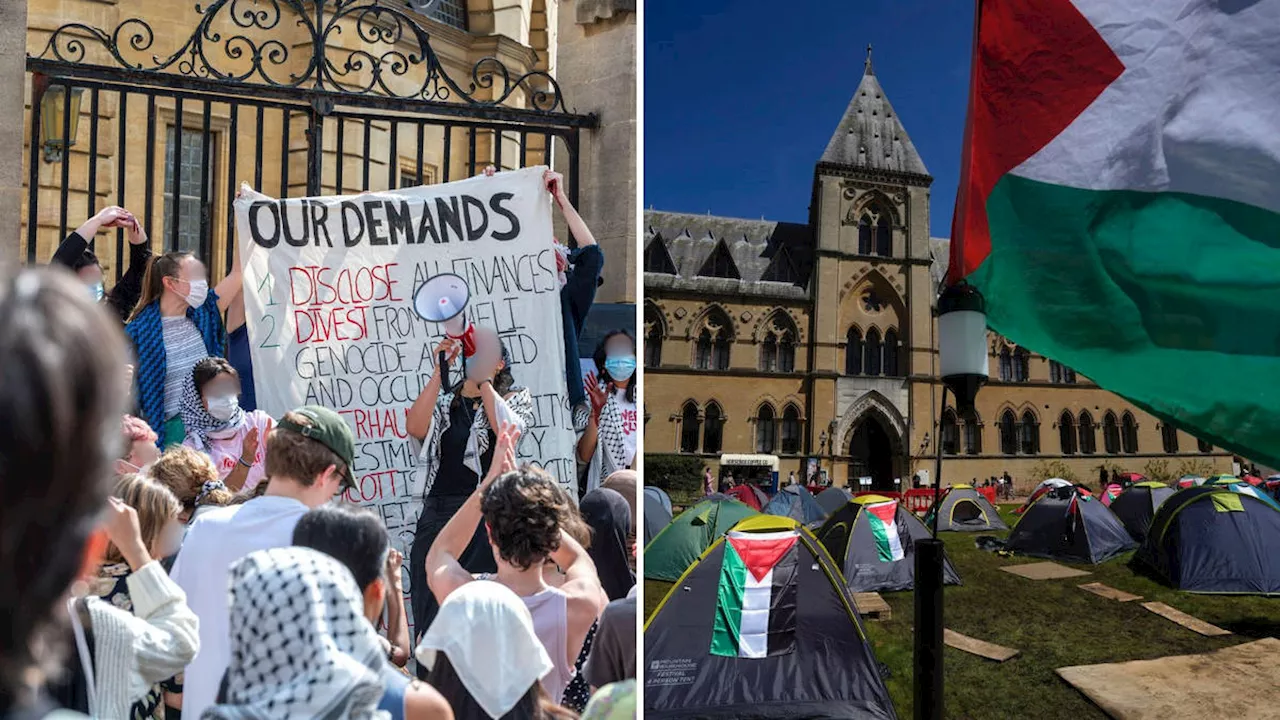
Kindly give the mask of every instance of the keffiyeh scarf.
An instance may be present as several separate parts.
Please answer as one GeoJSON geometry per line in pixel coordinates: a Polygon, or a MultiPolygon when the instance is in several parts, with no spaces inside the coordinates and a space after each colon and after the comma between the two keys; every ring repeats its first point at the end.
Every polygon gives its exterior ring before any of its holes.
{"type": "Polygon", "coordinates": [[[363,597],[349,571],[335,559],[308,548],[290,547],[253,552],[231,567],[231,659],[227,672],[227,702],[208,709],[202,717],[217,720],[348,720],[388,720],[388,714],[375,710],[384,690],[379,670],[385,661],[376,632],[363,615],[363,597]]]}
{"type": "Polygon", "coordinates": [[[609,385],[603,386],[608,395],[600,417],[598,433],[598,448],[602,449],[602,477],[607,477],[618,470],[626,469],[626,448],[622,424],[621,410],[617,401],[616,389],[609,385]]]}
{"type": "MultiPolygon", "coordinates": [[[[433,421],[418,458],[423,467],[415,479],[414,498],[424,498],[429,494],[440,467],[439,447],[441,439],[450,426],[450,416],[449,409],[454,398],[454,393],[441,392],[433,412],[433,421]]],[[[477,411],[473,420],[467,450],[464,456],[464,464],[481,478],[486,474],[481,465],[481,459],[487,453],[492,442],[490,436],[491,427],[486,413],[481,406],[477,411]]],[[[528,388],[515,388],[511,396],[502,400],[496,408],[500,421],[515,424],[522,434],[534,423],[534,407],[531,393],[528,388]]]]}
{"type": "Polygon", "coordinates": [[[225,421],[219,420],[210,415],[204,405],[200,394],[196,389],[193,381],[188,380],[184,385],[184,390],[180,411],[187,438],[192,440],[196,449],[204,451],[207,447],[209,434],[238,428],[244,423],[246,416],[244,410],[238,407],[230,419],[225,421]]]}

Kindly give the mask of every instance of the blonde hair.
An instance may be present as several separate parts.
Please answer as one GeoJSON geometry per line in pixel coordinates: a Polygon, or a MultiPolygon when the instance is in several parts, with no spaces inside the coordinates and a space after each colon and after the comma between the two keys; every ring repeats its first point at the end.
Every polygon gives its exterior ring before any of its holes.
{"type": "MultiPolygon", "coordinates": [[[[206,454],[186,446],[178,445],[168,449],[148,469],[148,475],[153,479],[170,490],[185,509],[192,512],[195,508],[195,500],[205,482],[219,480],[219,475],[216,466],[210,457],[206,454]]],[[[222,504],[213,499],[208,499],[205,504],[222,504]]]]}
{"type": "MultiPolygon", "coordinates": [[[[182,506],[172,492],[165,486],[147,477],[137,474],[125,474],[118,479],[114,488],[112,494],[134,509],[137,515],[142,542],[150,550],[155,548],[166,525],[180,514],[182,506]]],[[[107,563],[120,563],[126,560],[115,543],[108,543],[105,559],[107,563]]]]}
{"type": "Polygon", "coordinates": [[[586,522],[566,489],[555,482],[555,487],[557,499],[553,503],[559,517],[559,523],[562,529],[585,549],[590,547],[592,540],[592,529],[586,522]]]}

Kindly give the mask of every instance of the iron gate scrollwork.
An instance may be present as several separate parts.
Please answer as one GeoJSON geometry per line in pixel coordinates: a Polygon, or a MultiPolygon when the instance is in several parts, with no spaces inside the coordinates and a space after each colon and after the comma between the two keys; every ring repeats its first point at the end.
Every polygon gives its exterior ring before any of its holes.
{"type": "MultiPolygon", "coordinates": [[[[597,125],[597,117],[570,112],[555,77],[540,68],[514,70],[492,55],[469,64],[440,57],[417,13],[404,0],[214,0],[193,5],[198,19],[192,32],[168,50],[157,47],[166,36],[142,18],[127,18],[109,30],[71,22],[54,30],[42,51],[26,61],[33,78],[28,186],[27,260],[30,264],[67,234],[72,205],[83,207],[86,218],[108,203],[139,209],[145,230],[164,250],[185,249],[230,268],[235,225],[230,203],[241,180],[278,197],[345,193],[446,181],[475,174],[486,164],[509,167],[552,163],[553,152],[564,148],[569,196],[577,202],[579,132],[597,125]],[[59,166],[41,174],[42,99],[50,87],[61,87],[64,98],[89,96],[80,113],[62,112],[62,137],[77,147],[62,153],[59,166]],[[57,223],[40,208],[57,198],[57,223]],[[102,160],[115,160],[115,175],[103,175],[102,160]],[[463,81],[450,74],[449,65],[462,70],[463,81]]],[[[116,278],[124,268],[124,232],[115,237],[116,278]]]]}

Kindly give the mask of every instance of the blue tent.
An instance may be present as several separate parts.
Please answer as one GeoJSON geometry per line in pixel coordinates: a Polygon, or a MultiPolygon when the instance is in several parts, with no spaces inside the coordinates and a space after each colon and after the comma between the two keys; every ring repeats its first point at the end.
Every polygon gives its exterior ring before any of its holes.
{"type": "Polygon", "coordinates": [[[1255,496],[1230,491],[1226,488],[1207,485],[1180,491],[1166,500],[1157,511],[1144,542],[1135,557],[1136,561],[1150,568],[1169,585],[1184,591],[1201,593],[1280,595],[1280,554],[1273,550],[1280,542],[1280,512],[1255,496]]]}
{"type": "Polygon", "coordinates": [[[763,509],[763,513],[768,514],[789,517],[807,526],[813,523],[821,523],[826,519],[827,513],[808,490],[803,485],[795,484],[783,488],[763,509]]]}

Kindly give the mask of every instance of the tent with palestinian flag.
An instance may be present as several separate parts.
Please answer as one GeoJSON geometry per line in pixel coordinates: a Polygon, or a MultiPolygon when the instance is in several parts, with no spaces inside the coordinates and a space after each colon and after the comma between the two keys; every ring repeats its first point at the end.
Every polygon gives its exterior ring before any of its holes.
{"type": "Polygon", "coordinates": [[[838,568],[816,539],[794,519],[762,514],[742,521],[720,540],[676,582],[646,624],[644,634],[644,718],[730,719],[833,718],[891,719],[897,717],[849,593],[841,581],[838,568]]]}
{"type": "Polygon", "coordinates": [[[1280,466],[1280,385],[1280,282],[1280,92],[1279,3],[1184,0],[1121,2],[1114,0],[982,0],[978,6],[967,125],[947,284],[966,282],[985,296],[988,326],[1012,341],[1070,367],[1178,428],[1266,465],[1280,466]]]}
{"type": "MultiPolygon", "coordinates": [[[[914,588],[915,542],[931,537],[927,527],[900,503],[890,498],[877,495],[862,495],[852,498],[825,521],[815,534],[840,567],[847,587],[853,592],[875,592],[909,590],[914,588]]],[[[961,584],[960,577],[948,559],[944,558],[944,579],[947,584],[961,584]]]]}

